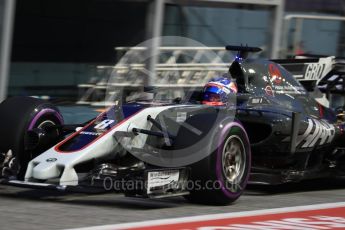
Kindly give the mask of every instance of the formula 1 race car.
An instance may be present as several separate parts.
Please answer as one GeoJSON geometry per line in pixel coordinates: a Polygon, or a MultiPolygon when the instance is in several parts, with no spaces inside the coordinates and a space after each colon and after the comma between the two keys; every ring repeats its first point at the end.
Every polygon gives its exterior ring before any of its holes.
{"type": "MultiPolygon", "coordinates": [[[[187,100],[160,101],[136,100],[124,103],[119,103],[85,124],[71,125],[64,125],[62,116],[57,108],[48,102],[28,97],[14,97],[6,100],[0,104],[0,152],[2,152],[2,183],[25,187],[78,191],[101,190],[110,190],[123,193],[128,196],[156,198],[182,195],[193,202],[206,203],[227,204],[237,199],[242,193],[248,181],[253,183],[276,184],[297,181],[304,179],[345,174],[345,157],[343,149],[343,124],[337,123],[336,114],[316,102],[299,82],[285,68],[273,61],[247,59],[248,52],[260,52],[260,48],[227,46],[227,50],[238,51],[237,55],[229,69],[230,76],[235,79],[238,89],[237,94],[230,94],[226,102],[221,102],[219,97],[212,97],[212,103],[202,103],[204,90],[194,92],[187,100]]],[[[146,96],[153,93],[143,92],[146,96]]]]}

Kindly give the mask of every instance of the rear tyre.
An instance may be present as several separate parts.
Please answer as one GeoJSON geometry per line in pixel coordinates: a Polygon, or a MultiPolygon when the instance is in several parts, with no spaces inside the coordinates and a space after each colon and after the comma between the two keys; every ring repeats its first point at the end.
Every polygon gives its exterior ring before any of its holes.
{"type": "Polygon", "coordinates": [[[193,188],[190,188],[190,195],[186,196],[186,199],[192,202],[205,204],[226,205],[232,203],[240,197],[246,186],[248,181],[251,165],[251,157],[250,144],[246,133],[243,127],[238,122],[233,122],[224,126],[223,129],[214,141],[218,141],[218,146],[214,152],[202,160],[191,166],[191,177],[193,182],[193,188]]]}
{"type": "Polygon", "coordinates": [[[11,149],[18,169],[17,176],[20,180],[24,177],[28,162],[34,157],[40,153],[25,150],[24,139],[26,132],[37,128],[44,128],[45,126],[58,125],[63,125],[63,119],[58,109],[48,102],[42,100],[29,97],[14,97],[3,101],[0,105],[0,152],[4,153],[11,149]]]}

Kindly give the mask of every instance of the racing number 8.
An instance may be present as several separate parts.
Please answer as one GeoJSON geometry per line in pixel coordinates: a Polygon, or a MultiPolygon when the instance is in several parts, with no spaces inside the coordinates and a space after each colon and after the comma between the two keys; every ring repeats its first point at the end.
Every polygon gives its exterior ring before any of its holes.
{"type": "Polygon", "coordinates": [[[111,124],[115,122],[114,120],[113,120],[108,119],[104,120],[100,123],[95,126],[94,128],[97,129],[107,129],[111,124]]]}

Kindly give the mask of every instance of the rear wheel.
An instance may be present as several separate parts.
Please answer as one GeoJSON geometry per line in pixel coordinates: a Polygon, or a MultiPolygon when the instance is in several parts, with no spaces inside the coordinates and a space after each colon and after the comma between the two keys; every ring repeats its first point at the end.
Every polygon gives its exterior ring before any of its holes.
{"type": "Polygon", "coordinates": [[[246,133],[243,127],[238,122],[233,122],[225,126],[217,138],[218,144],[216,149],[214,152],[204,159],[191,166],[192,170],[192,178],[194,185],[190,192],[190,195],[186,196],[187,199],[193,202],[207,204],[212,204],[225,205],[235,201],[241,196],[246,186],[249,176],[251,164],[251,159],[250,144],[246,133]]]}
{"type": "Polygon", "coordinates": [[[51,104],[45,101],[29,97],[14,97],[3,101],[0,105],[0,153],[7,153],[10,149],[12,152],[12,160],[16,162],[15,171],[16,169],[19,179],[23,178],[29,161],[34,157],[39,154],[38,152],[30,151],[25,148],[24,139],[27,132],[36,128],[44,128],[48,126],[63,124],[63,119],[58,109],[51,104]]]}

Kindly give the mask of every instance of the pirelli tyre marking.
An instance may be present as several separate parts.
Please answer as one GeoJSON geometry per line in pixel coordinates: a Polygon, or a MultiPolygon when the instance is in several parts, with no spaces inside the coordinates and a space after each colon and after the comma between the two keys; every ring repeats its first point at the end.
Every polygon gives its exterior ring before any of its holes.
{"type": "MultiPolygon", "coordinates": [[[[334,139],[335,133],[335,127],[326,122],[327,121],[312,119],[308,119],[308,126],[304,133],[303,134],[298,136],[296,142],[297,146],[304,141],[305,141],[301,148],[308,148],[313,147],[318,143],[319,146],[322,145],[329,143],[334,139]]],[[[284,141],[289,141],[291,137],[287,137],[284,141]]]]}

